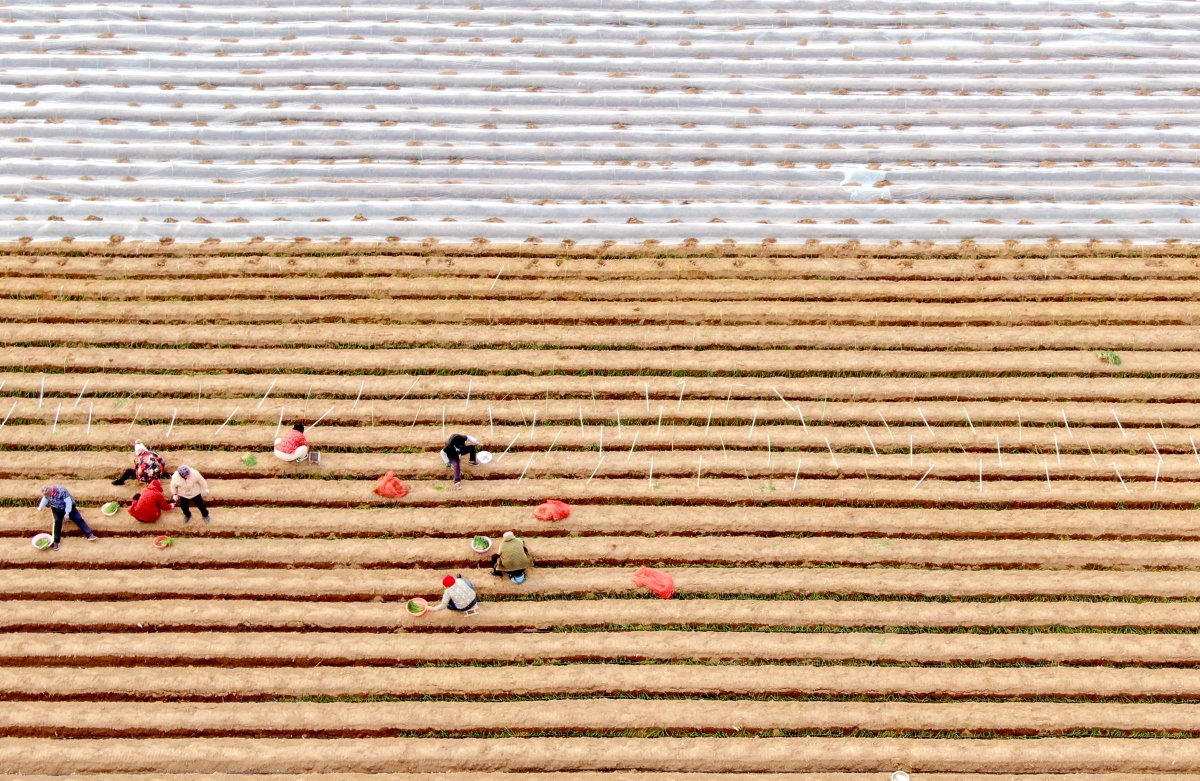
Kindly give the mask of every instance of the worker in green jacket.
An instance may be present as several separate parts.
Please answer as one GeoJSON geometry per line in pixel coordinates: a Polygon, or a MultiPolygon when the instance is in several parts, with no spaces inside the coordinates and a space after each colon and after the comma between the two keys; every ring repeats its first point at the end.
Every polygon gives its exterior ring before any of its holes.
{"type": "Polygon", "coordinates": [[[492,556],[493,575],[497,577],[509,576],[513,583],[521,584],[526,578],[526,570],[534,565],[533,559],[530,555],[523,540],[515,536],[513,532],[509,531],[504,533],[498,553],[492,556]]]}

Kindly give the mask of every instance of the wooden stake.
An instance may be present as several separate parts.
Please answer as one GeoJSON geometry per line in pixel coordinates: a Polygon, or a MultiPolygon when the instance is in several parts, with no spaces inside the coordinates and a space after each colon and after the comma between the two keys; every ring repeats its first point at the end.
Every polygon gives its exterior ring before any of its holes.
{"type": "Polygon", "coordinates": [[[979,459],[979,491],[982,492],[983,490],[983,459],[979,459]]]}
{"type": "Polygon", "coordinates": [[[878,411],[878,413],[893,444],[896,442],[894,435],[891,430],[888,424],[881,411],[878,411]]]}
{"type": "Polygon", "coordinates": [[[89,405],[88,419],[87,422],[86,434],[90,436],[90,431],[93,412],[94,403],[90,402],[89,405]]]}
{"type": "Polygon", "coordinates": [[[131,432],[140,411],[140,404],[135,406],[135,411],[128,428],[127,429],[127,435],[131,432]]]}
{"type": "Polygon", "coordinates": [[[786,406],[794,412],[797,410],[782,396],[777,389],[773,385],[772,389],[775,393],[786,406]]]}
{"type": "MultiPolygon", "coordinates": [[[[1085,435],[1085,442],[1087,446],[1089,454],[1091,457],[1095,465],[1098,466],[1098,462],[1091,448],[1089,439],[1085,435]]],[[[1200,458],[1197,460],[1200,461],[1200,458]]]]}
{"type": "MultiPolygon", "coordinates": [[[[173,415],[171,421],[169,425],[168,431],[166,434],[166,438],[169,438],[173,429],[177,414],[177,407],[173,411],[173,415]]],[[[281,417],[282,415],[282,409],[281,411],[281,417]]]]}
{"type": "Polygon", "coordinates": [[[752,439],[757,418],[757,407],[754,412],[752,420],[752,424],[749,432],[748,439],[752,439]]]}
{"type": "Polygon", "coordinates": [[[516,442],[520,435],[520,431],[511,441],[505,449],[500,456],[496,458],[497,463],[504,457],[512,446],[516,442]]]}
{"type": "Polygon", "coordinates": [[[914,447],[913,436],[910,433],[910,466],[915,466],[914,447]]]}
{"type": "Polygon", "coordinates": [[[584,424],[584,419],[582,410],[582,406],[580,404],[579,409],[579,416],[581,431],[581,437],[586,436],[584,424]]]}
{"type": "Polygon", "coordinates": [[[495,287],[505,267],[502,265],[495,278],[490,288],[488,289],[490,293],[495,287]]]}
{"type": "Polygon", "coordinates": [[[806,437],[809,434],[805,420],[802,412],[797,406],[797,412],[801,420],[805,435],[806,437]]]}
{"type": "Polygon", "coordinates": [[[278,438],[279,432],[281,428],[284,415],[286,407],[281,407],[278,421],[277,422],[277,426],[272,442],[278,438]]]}
{"type": "Polygon", "coordinates": [[[650,489],[653,489],[653,476],[654,456],[652,455],[650,459],[649,474],[649,485],[650,489]]]}
{"type": "Polygon", "coordinates": [[[352,407],[353,412],[356,408],[359,402],[365,386],[365,380],[360,382],[360,388],[356,397],[356,399],[352,407]]]}
{"type": "Polygon", "coordinates": [[[918,488],[933,470],[937,464],[931,464],[931,465],[926,472],[913,488],[914,492],[918,488]]]}
{"type": "Polygon", "coordinates": [[[547,451],[546,451],[548,455],[552,450],[563,430],[561,427],[553,439],[547,451]]]}
{"type": "Polygon", "coordinates": [[[222,425],[218,428],[214,434],[214,436],[220,433],[223,428],[227,425],[236,413],[241,407],[235,407],[234,411],[232,412],[222,425]]]}
{"type": "Polygon", "coordinates": [[[531,455],[525,467],[519,477],[517,482],[519,484],[525,475],[529,467],[532,463],[535,454],[531,454],[531,455]]]}
{"type": "Polygon", "coordinates": [[[728,457],[726,448],[723,439],[723,435],[719,434],[725,465],[728,465],[728,457]]]}
{"type": "Polygon", "coordinates": [[[650,410],[649,400],[648,383],[645,383],[645,397],[646,411],[650,410]]]}
{"type": "Polygon", "coordinates": [[[591,474],[591,475],[585,483],[585,486],[588,485],[595,476],[603,462],[604,458],[603,454],[601,454],[599,461],[596,467],[591,474]]]}
{"type": "Polygon", "coordinates": [[[604,429],[605,427],[601,424],[599,432],[599,451],[601,455],[603,455],[604,439],[604,429]]]}
{"type": "Polygon", "coordinates": [[[618,435],[618,439],[623,438],[622,428],[622,424],[620,412],[620,408],[618,406],[617,411],[618,435]]]}
{"type": "Polygon", "coordinates": [[[768,453],[767,466],[769,470],[771,461],[771,454],[772,452],[770,436],[767,434],[768,453]]]}
{"type": "Polygon", "coordinates": [[[958,437],[956,432],[952,430],[952,434],[955,438],[956,442],[964,454],[966,456],[967,452],[962,444],[960,439],[958,437]]]}
{"type": "Polygon", "coordinates": [[[1070,428],[1069,421],[1064,407],[1062,413],[1064,422],[1067,432],[1072,439],[1073,437],[1073,433],[1070,428]]]}
{"type": "Polygon", "coordinates": [[[703,456],[700,454],[699,459],[697,474],[697,487],[699,488],[701,484],[701,474],[702,470],[703,456]]]}
{"type": "Polygon", "coordinates": [[[635,432],[635,436],[633,441],[628,455],[627,456],[627,461],[630,460],[636,446],[637,440],[640,434],[640,429],[635,432]]]}
{"type": "Polygon", "coordinates": [[[1002,452],[999,434],[996,437],[997,450],[999,467],[1003,469],[1002,452]]]}
{"type": "Polygon", "coordinates": [[[494,438],[494,425],[493,410],[492,405],[488,405],[489,421],[489,425],[491,434],[494,438]]]}
{"type": "Polygon", "coordinates": [[[78,396],[73,409],[77,408],[90,382],[90,378],[87,378],[78,396]]]}
{"type": "Polygon", "coordinates": [[[469,380],[468,390],[466,396],[464,407],[465,408],[469,405],[473,384],[473,378],[469,380]]]}
{"type": "Polygon", "coordinates": [[[1193,436],[1189,436],[1189,440],[1190,440],[1193,448],[1194,454],[1199,464],[1200,462],[1200,451],[1197,450],[1197,447],[1193,436]]]}
{"type": "Polygon", "coordinates": [[[825,437],[825,441],[829,452],[833,461],[835,468],[840,470],[840,468],[828,437],[825,437]]]}
{"type": "Polygon", "coordinates": [[[1157,466],[1156,471],[1154,483],[1154,491],[1158,491],[1158,484],[1163,462],[1160,460],[1157,466]]]}
{"type": "Polygon", "coordinates": [[[1151,443],[1154,450],[1159,459],[1161,463],[1163,459],[1152,436],[1152,435],[1147,434],[1148,438],[1151,443]]]}
{"type": "Polygon", "coordinates": [[[965,406],[963,407],[965,416],[973,435],[976,435],[976,431],[972,421],[969,415],[969,412],[965,406]]]}
{"type": "Polygon", "coordinates": [[[255,409],[260,409],[275,386],[277,382],[277,378],[272,380],[272,382],[255,409]]]}
{"type": "Polygon", "coordinates": [[[45,378],[44,373],[41,378],[41,384],[39,392],[38,406],[39,410],[43,404],[44,389],[45,383],[45,378]]]}
{"type": "Polygon", "coordinates": [[[934,431],[927,420],[922,410],[918,406],[918,411],[925,425],[931,434],[932,439],[937,437],[934,431]]]}
{"type": "Polygon", "coordinates": [[[663,407],[664,406],[660,405],[660,411],[658,416],[658,420],[656,433],[656,437],[661,435],[661,427],[663,412],[663,407]]]}
{"type": "Polygon", "coordinates": [[[52,435],[55,434],[60,413],[61,413],[62,403],[60,402],[57,407],[52,427],[52,435]]]}
{"type": "Polygon", "coordinates": [[[683,386],[680,393],[679,398],[677,402],[677,411],[681,410],[681,405],[683,397],[685,392],[686,386],[686,379],[682,381],[683,386]]]}
{"type": "Polygon", "coordinates": [[[335,407],[331,406],[325,413],[312,424],[307,428],[311,429],[316,427],[326,416],[332,412],[335,407]]]}
{"type": "Polygon", "coordinates": [[[1048,457],[1044,457],[1044,465],[1045,471],[1048,490],[1052,490],[1050,475],[1048,464],[1048,457]]]}
{"type": "Polygon", "coordinates": [[[878,459],[879,455],[867,428],[864,424],[862,427],[874,454],[878,459]]]}
{"type": "Polygon", "coordinates": [[[1125,431],[1117,414],[1114,407],[1111,411],[1124,438],[1129,439],[1128,435],[1125,431]]]}
{"type": "Polygon", "coordinates": [[[1057,461],[1060,466],[1061,464],[1061,455],[1059,446],[1059,442],[1057,438],[1057,434],[1055,433],[1053,434],[1055,447],[1057,461]]]}
{"type": "Polygon", "coordinates": [[[1111,463],[1116,473],[1118,478],[1125,489],[1127,493],[1131,493],[1127,485],[1123,479],[1115,462],[1111,463]]]}
{"type": "Polygon", "coordinates": [[[795,471],[792,489],[792,491],[795,491],[798,480],[798,475],[801,468],[802,462],[802,457],[798,456],[798,463],[795,471]]]}
{"type": "Polygon", "coordinates": [[[533,412],[531,425],[530,432],[530,439],[532,444],[534,439],[534,435],[536,427],[536,420],[537,412],[535,407],[533,412]]]}
{"type": "Polygon", "coordinates": [[[420,412],[423,408],[419,406],[417,411],[414,416],[414,420],[410,427],[410,432],[415,429],[415,425],[419,417],[420,412]]]}
{"type": "Polygon", "coordinates": [[[398,401],[402,401],[406,399],[408,395],[418,382],[420,378],[419,377],[413,381],[409,388],[406,392],[398,401]]]}
{"type": "Polygon", "coordinates": [[[711,425],[711,421],[713,410],[714,405],[710,405],[710,410],[708,416],[707,422],[706,423],[705,434],[707,437],[711,425]]]}

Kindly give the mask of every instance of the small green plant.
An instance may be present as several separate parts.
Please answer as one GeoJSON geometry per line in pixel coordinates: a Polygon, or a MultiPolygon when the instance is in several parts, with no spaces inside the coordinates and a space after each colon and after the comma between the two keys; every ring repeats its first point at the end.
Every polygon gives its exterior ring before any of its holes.
{"type": "Polygon", "coordinates": [[[246,454],[240,459],[245,466],[250,467],[256,466],[258,463],[256,456],[252,454],[246,454]]]}
{"type": "Polygon", "coordinates": [[[1099,359],[1103,362],[1116,366],[1122,365],[1122,361],[1119,355],[1114,350],[1102,350],[1097,353],[1099,359]]]}

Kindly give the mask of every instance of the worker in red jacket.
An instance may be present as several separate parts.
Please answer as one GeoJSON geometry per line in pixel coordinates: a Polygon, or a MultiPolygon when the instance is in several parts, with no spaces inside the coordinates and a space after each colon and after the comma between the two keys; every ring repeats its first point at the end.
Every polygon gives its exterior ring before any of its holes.
{"type": "Polygon", "coordinates": [[[143,491],[133,497],[133,501],[128,511],[130,515],[139,521],[146,523],[156,522],[161,517],[163,510],[174,510],[176,505],[167,500],[159,480],[153,479],[143,491]]]}
{"type": "Polygon", "coordinates": [[[274,455],[281,460],[292,462],[302,462],[306,460],[315,465],[320,465],[320,452],[314,452],[310,453],[308,441],[304,433],[306,427],[301,423],[296,423],[286,435],[275,440],[274,455]]]}

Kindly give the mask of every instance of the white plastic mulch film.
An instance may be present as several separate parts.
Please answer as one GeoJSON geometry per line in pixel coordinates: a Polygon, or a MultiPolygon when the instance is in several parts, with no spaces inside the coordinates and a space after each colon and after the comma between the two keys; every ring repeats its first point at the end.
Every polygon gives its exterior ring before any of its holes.
{"type": "Polygon", "coordinates": [[[0,240],[248,241],[265,240],[626,244],[806,242],[1125,240],[1142,243],[1200,240],[1200,218],[1194,205],[1200,172],[1200,9],[1195,2],[924,0],[785,2],[781,0],[506,0],[502,3],[250,2],[194,0],[190,3],[6,2],[0,10],[0,240]]]}

